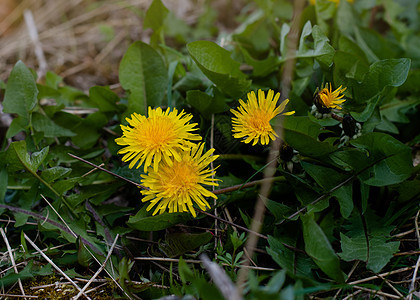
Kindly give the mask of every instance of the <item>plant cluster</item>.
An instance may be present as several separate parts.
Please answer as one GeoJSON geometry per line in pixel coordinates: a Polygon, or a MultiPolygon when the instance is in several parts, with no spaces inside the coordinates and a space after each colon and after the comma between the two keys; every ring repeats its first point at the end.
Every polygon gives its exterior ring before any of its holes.
{"type": "MultiPolygon", "coordinates": [[[[204,27],[210,27],[216,15],[205,9],[196,28],[190,28],[170,12],[160,0],[154,0],[145,15],[144,26],[152,29],[150,43],[135,42],[126,51],[119,68],[120,91],[101,86],[91,87],[87,93],[65,84],[60,76],[51,72],[41,79],[21,61],[17,62],[6,82],[0,82],[3,110],[14,118],[1,142],[0,163],[0,227],[13,248],[16,263],[26,262],[15,272],[9,259],[0,259],[0,286],[7,290],[19,280],[30,283],[33,277],[61,276],[56,267],[72,278],[90,278],[103,263],[102,278],[107,278],[115,297],[153,299],[173,294],[186,299],[224,299],[214,277],[200,263],[199,255],[206,254],[218,264],[227,283],[233,286],[245,261],[251,261],[250,272],[241,290],[243,299],[302,299],[309,296],[342,297],[356,293],[379,295],[415,296],[420,286],[384,281],[384,272],[412,274],[417,258],[417,240],[405,241],[407,223],[413,229],[420,202],[419,163],[414,161],[420,140],[419,121],[420,89],[418,85],[420,61],[416,46],[420,44],[419,0],[404,6],[402,1],[311,1],[300,11],[299,36],[295,52],[289,54],[294,0],[251,0],[236,19],[240,25],[230,34],[220,33],[197,40],[204,27]],[[256,252],[250,257],[246,246],[260,184],[272,181],[271,192],[264,201],[266,212],[261,224],[256,252]],[[284,85],[283,70],[289,60],[294,60],[293,79],[289,87],[284,85]],[[267,162],[271,143],[281,143],[275,160],[267,162]],[[36,243],[54,263],[55,267],[32,249],[36,243]],[[266,167],[276,165],[274,177],[264,178],[266,167]],[[374,275],[374,279],[353,282],[374,275]]],[[[8,247],[0,246],[6,257],[8,247]]]]}

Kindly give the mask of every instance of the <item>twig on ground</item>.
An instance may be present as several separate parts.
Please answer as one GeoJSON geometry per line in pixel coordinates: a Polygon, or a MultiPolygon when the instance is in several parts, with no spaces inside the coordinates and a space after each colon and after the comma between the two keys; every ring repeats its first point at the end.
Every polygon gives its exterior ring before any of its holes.
{"type": "MultiPolygon", "coordinates": [[[[153,261],[172,262],[179,262],[179,259],[172,258],[156,257],[134,257],[134,260],[145,261],[153,261]]],[[[248,266],[247,268],[255,270],[266,271],[275,271],[279,269],[262,267],[252,266],[248,266]]],[[[184,259],[185,263],[201,264],[202,262],[198,260],[194,260],[184,259]]],[[[221,264],[228,267],[228,264],[224,263],[221,264]]]]}
{"type": "Polygon", "coordinates": [[[117,234],[111,247],[109,251],[107,256],[104,261],[100,267],[96,272],[90,279],[86,284],[73,299],[76,300],[80,297],[93,281],[102,271],[105,267],[105,266],[111,255],[113,251],[117,241],[119,237],[119,234],[117,234]]]}
{"type": "Polygon", "coordinates": [[[68,155],[76,159],[94,167],[97,169],[98,169],[116,177],[130,183],[143,189],[147,189],[147,188],[138,183],[135,182],[130,180],[131,179],[124,178],[124,177],[110,171],[94,164],[84,159],[70,153],[68,153],[68,155]]]}
{"type": "MultiPolygon", "coordinates": [[[[7,250],[10,257],[11,262],[14,270],[15,274],[18,274],[19,273],[17,268],[11,248],[6,235],[2,227],[0,227],[0,232],[6,245],[7,250]]],[[[25,294],[23,286],[20,278],[18,278],[18,284],[22,294],[25,298],[25,294]]]]}
{"type": "MultiPolygon", "coordinates": [[[[407,267],[392,271],[379,274],[381,276],[387,276],[403,272],[408,271],[414,269],[414,266],[410,266],[412,267],[407,267]]],[[[351,282],[347,283],[350,285],[354,285],[370,281],[376,279],[377,279],[377,275],[375,275],[373,276],[361,279],[351,282]]]]}
{"type": "MultiPolygon", "coordinates": [[[[416,263],[413,274],[412,279],[410,286],[408,298],[410,300],[412,299],[412,296],[415,290],[415,286],[416,280],[417,275],[420,264],[420,254],[419,256],[416,263]]],[[[420,212],[420,210],[418,210],[414,220],[416,237],[418,240],[418,245],[420,249],[420,234],[418,221],[420,212]]]]}
{"type": "MultiPolygon", "coordinates": [[[[32,246],[32,247],[36,249],[45,260],[52,265],[53,268],[55,269],[67,279],[78,291],[81,291],[80,287],[63,271],[44,253],[42,251],[25,233],[23,233],[24,237],[32,246]]],[[[88,299],[92,299],[89,297],[84,293],[81,293],[88,299]]]]}
{"type": "MultiPolygon", "coordinates": [[[[113,281],[126,295],[130,300],[131,298],[126,292],[119,284],[111,274],[105,269],[104,269],[105,271],[108,275],[113,281]]],[[[55,209],[53,209],[54,211],[62,221],[68,229],[72,235],[76,238],[78,237],[71,229],[58,213],[55,209]]],[[[93,255],[89,248],[88,249],[84,243],[83,244],[84,247],[88,252],[100,266],[102,265],[101,263],[96,256],[93,255]]],[[[51,206],[47,200],[46,199],[46,198],[41,195],[47,203],[51,206]]],[[[114,246],[115,248],[115,245],[114,246]]]]}
{"type": "Polygon", "coordinates": [[[402,297],[391,294],[383,292],[380,291],[367,288],[358,286],[354,286],[355,289],[359,289],[359,290],[368,292],[373,294],[374,295],[378,295],[394,299],[402,299],[400,298],[402,297]]]}
{"type": "Polygon", "coordinates": [[[0,297],[4,297],[19,298],[31,298],[35,299],[39,298],[38,296],[20,295],[8,294],[4,294],[0,293],[0,297]]]}

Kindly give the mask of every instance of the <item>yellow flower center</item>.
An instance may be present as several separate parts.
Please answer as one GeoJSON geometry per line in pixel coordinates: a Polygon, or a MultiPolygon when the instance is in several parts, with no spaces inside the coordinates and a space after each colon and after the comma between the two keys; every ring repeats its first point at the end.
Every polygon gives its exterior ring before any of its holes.
{"type": "Polygon", "coordinates": [[[161,150],[167,146],[170,143],[176,139],[175,133],[173,129],[175,124],[172,121],[172,119],[166,116],[156,116],[156,118],[148,119],[144,122],[142,134],[138,136],[139,143],[144,145],[150,150],[161,150]]]}
{"type": "Polygon", "coordinates": [[[269,122],[271,118],[270,119],[270,114],[261,110],[257,110],[251,115],[250,116],[248,126],[258,133],[259,134],[263,134],[269,132],[272,128],[269,122]]]}
{"type": "Polygon", "coordinates": [[[332,103],[333,105],[333,100],[335,100],[335,99],[332,94],[330,94],[328,90],[324,88],[321,92],[320,95],[321,99],[326,107],[331,107],[332,103]]]}
{"type": "Polygon", "coordinates": [[[191,189],[196,186],[199,180],[198,171],[196,166],[189,162],[181,161],[183,162],[174,161],[173,166],[167,169],[166,178],[160,178],[167,182],[162,182],[163,189],[167,191],[168,194],[173,195],[179,195],[188,194],[191,189]]]}

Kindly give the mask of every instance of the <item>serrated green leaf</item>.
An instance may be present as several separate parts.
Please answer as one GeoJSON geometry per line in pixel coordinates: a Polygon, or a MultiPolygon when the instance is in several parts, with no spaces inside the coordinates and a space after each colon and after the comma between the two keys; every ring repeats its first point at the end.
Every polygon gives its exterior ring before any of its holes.
{"type": "Polygon", "coordinates": [[[223,48],[212,42],[208,41],[196,41],[191,43],[187,44],[187,50],[202,72],[221,90],[225,93],[235,98],[239,97],[247,91],[251,83],[239,69],[240,63],[231,58],[231,53],[223,48]]]}
{"type": "Polygon", "coordinates": [[[339,259],[333,249],[331,245],[326,236],[318,224],[314,221],[312,217],[308,215],[304,216],[301,216],[303,227],[303,236],[305,244],[305,250],[307,253],[321,269],[321,270],[331,278],[340,283],[344,283],[344,275],[342,271],[341,271],[339,259]]]}
{"type": "Polygon", "coordinates": [[[38,92],[34,78],[32,74],[22,61],[18,61],[15,65],[9,77],[3,103],[3,111],[7,113],[16,113],[25,120],[25,125],[29,124],[30,115],[34,109],[37,103],[37,96],[38,92]]]}
{"type": "Polygon", "coordinates": [[[8,164],[8,169],[12,172],[20,170],[25,169],[32,173],[36,173],[39,167],[46,157],[49,150],[49,146],[44,148],[38,152],[35,152],[30,156],[27,150],[25,141],[20,141],[18,142],[14,142],[10,145],[6,156],[8,164]]]}
{"type": "Polygon", "coordinates": [[[148,106],[160,106],[167,87],[168,76],[166,67],[162,58],[152,47],[139,41],[132,44],[128,49],[120,63],[119,72],[119,79],[123,88],[129,91],[127,114],[135,112],[145,115],[148,106]]]}
{"type": "Polygon", "coordinates": [[[358,260],[367,261],[367,268],[378,274],[387,263],[392,258],[394,253],[398,252],[400,242],[395,241],[389,242],[390,237],[390,233],[393,228],[392,226],[384,226],[384,222],[379,220],[378,217],[368,210],[364,216],[367,224],[367,231],[369,231],[365,234],[360,215],[354,213],[349,220],[349,224],[346,228],[350,231],[344,234],[343,232],[340,233],[341,241],[341,246],[342,252],[338,254],[343,260],[348,261],[358,260]],[[366,238],[366,234],[367,234],[369,241],[369,258],[368,255],[368,250],[366,238]]]}

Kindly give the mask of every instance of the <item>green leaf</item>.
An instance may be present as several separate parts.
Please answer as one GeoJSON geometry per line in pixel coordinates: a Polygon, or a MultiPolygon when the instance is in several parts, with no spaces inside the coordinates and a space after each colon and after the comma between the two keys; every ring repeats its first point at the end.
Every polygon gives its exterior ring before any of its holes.
{"type": "Polygon", "coordinates": [[[394,228],[391,226],[384,226],[384,220],[379,220],[379,218],[370,211],[368,210],[364,216],[367,224],[367,234],[369,242],[369,257],[366,236],[361,219],[359,214],[355,213],[352,216],[349,220],[349,225],[345,226],[348,232],[344,233],[340,232],[341,242],[341,246],[342,252],[338,254],[342,259],[346,261],[361,260],[367,262],[367,268],[376,273],[380,272],[382,268],[386,265],[393,256],[394,253],[398,252],[400,243],[396,241],[388,242],[390,238],[390,233],[394,228]]]}
{"type": "Polygon", "coordinates": [[[262,60],[260,60],[254,59],[246,49],[242,47],[240,47],[240,49],[244,57],[246,63],[251,66],[253,67],[253,76],[258,77],[264,77],[275,71],[278,67],[279,63],[279,61],[277,57],[270,53],[268,57],[262,60]]]}
{"type": "Polygon", "coordinates": [[[153,216],[147,215],[146,212],[146,206],[138,212],[135,216],[131,216],[127,222],[127,225],[132,228],[142,231],[155,231],[162,230],[175,225],[179,223],[182,223],[192,218],[191,214],[187,213],[165,213],[153,216]]]}
{"type": "Polygon", "coordinates": [[[313,157],[319,157],[332,152],[337,148],[325,142],[318,142],[318,136],[321,132],[322,127],[318,124],[311,121],[308,117],[300,116],[293,116],[291,117],[286,117],[283,124],[284,130],[284,138],[287,143],[303,155],[313,157]]]}
{"type": "Polygon", "coordinates": [[[65,128],[58,125],[53,121],[49,118],[43,114],[36,112],[32,114],[32,121],[34,130],[38,132],[43,132],[45,137],[51,137],[49,138],[60,137],[68,137],[75,136],[76,134],[70,130],[65,128]]]}
{"type": "Polygon", "coordinates": [[[8,179],[8,173],[6,168],[2,166],[0,169],[0,203],[4,203],[4,199],[7,191],[8,179]]]}
{"type": "Polygon", "coordinates": [[[38,169],[41,164],[45,159],[49,151],[49,147],[44,147],[40,152],[35,152],[30,156],[27,151],[26,142],[24,141],[17,142],[12,142],[8,149],[6,157],[8,164],[8,169],[12,172],[21,170],[25,169],[34,174],[38,169]]]}
{"type": "Polygon", "coordinates": [[[132,44],[128,49],[121,61],[119,69],[119,79],[121,84],[124,89],[129,91],[127,114],[135,112],[145,115],[147,111],[147,106],[158,106],[162,105],[162,101],[167,85],[168,77],[166,67],[162,58],[152,47],[139,41],[132,44]]]}
{"type": "Polygon", "coordinates": [[[225,98],[221,95],[216,94],[213,97],[205,93],[198,90],[191,90],[187,92],[186,102],[195,108],[205,117],[209,117],[213,114],[224,112],[230,109],[226,103],[225,98]]]}
{"type": "Polygon", "coordinates": [[[118,112],[119,109],[115,103],[119,101],[119,97],[107,87],[95,86],[91,88],[90,87],[89,94],[90,100],[95,103],[95,104],[99,109],[102,112],[118,112]]]}
{"type": "Polygon", "coordinates": [[[268,242],[270,247],[266,247],[267,252],[273,259],[278,265],[287,270],[289,275],[294,278],[304,278],[308,280],[313,280],[311,268],[316,267],[312,262],[310,258],[285,247],[282,242],[284,242],[290,245],[295,246],[295,242],[290,239],[283,239],[281,240],[268,235],[268,242]]]}
{"type": "Polygon", "coordinates": [[[234,98],[237,98],[244,94],[250,87],[251,81],[247,80],[245,75],[239,70],[240,63],[231,58],[231,53],[213,42],[207,41],[196,41],[191,43],[187,44],[187,48],[190,54],[200,69],[220,90],[234,98]]]}
{"type": "Polygon", "coordinates": [[[274,216],[276,220],[276,222],[283,220],[287,217],[293,213],[293,210],[289,207],[288,206],[269,199],[268,200],[267,198],[265,203],[267,208],[274,216]]]}
{"type": "MultiPolygon", "coordinates": [[[[352,175],[341,173],[331,168],[301,161],[301,165],[305,170],[325,191],[329,191],[346,180],[352,175]]],[[[343,217],[348,218],[353,210],[352,187],[351,183],[349,183],[332,192],[332,196],[336,197],[340,205],[340,211],[343,217]]]]}
{"type": "Polygon", "coordinates": [[[191,251],[203,245],[208,243],[212,238],[212,234],[209,232],[205,232],[197,234],[187,233],[168,233],[165,238],[165,242],[159,242],[159,248],[166,256],[171,257],[176,257],[181,255],[189,251],[191,251]]]}
{"type": "Polygon", "coordinates": [[[63,81],[62,77],[52,72],[48,71],[47,72],[45,76],[45,82],[46,86],[47,86],[53,89],[57,89],[59,84],[63,81]]]}
{"type": "Polygon", "coordinates": [[[29,69],[25,66],[23,62],[18,61],[15,65],[9,77],[3,103],[3,111],[7,113],[16,113],[25,120],[24,124],[29,124],[30,116],[37,103],[37,96],[38,92],[34,78],[29,69]]]}
{"type": "MultiPolygon", "coordinates": [[[[358,176],[366,184],[376,186],[383,186],[402,182],[411,176],[413,165],[412,167],[411,149],[399,141],[389,135],[382,133],[374,132],[363,135],[357,139],[349,142],[354,146],[365,151],[366,155],[359,151],[360,155],[359,158],[351,158],[354,159],[361,159],[356,164],[356,168],[360,169],[360,162],[367,162],[363,167],[376,162],[373,166],[358,176]]],[[[354,161],[349,162],[353,163],[354,161]]]]}
{"type": "Polygon", "coordinates": [[[54,166],[56,167],[52,167],[43,171],[42,172],[41,177],[45,180],[50,183],[56,180],[69,174],[72,170],[71,168],[67,168],[59,166],[54,166]]]}
{"type": "Polygon", "coordinates": [[[319,225],[315,222],[311,216],[307,215],[305,216],[301,216],[303,227],[303,236],[305,244],[305,250],[307,253],[321,269],[321,270],[331,278],[340,283],[344,283],[344,275],[340,267],[340,262],[329,241],[319,225]]]}
{"type": "Polygon", "coordinates": [[[25,117],[17,116],[19,117],[14,118],[8,129],[6,134],[6,138],[8,139],[14,136],[20,132],[22,131],[26,131],[27,129],[27,119],[23,118],[25,117]]]}
{"type": "MultiPolygon", "coordinates": [[[[335,51],[333,47],[329,44],[329,40],[321,28],[317,25],[312,27],[310,21],[307,21],[305,24],[300,38],[299,47],[295,57],[298,58],[315,58],[319,63],[325,67],[329,67],[332,63],[335,51]],[[314,41],[312,42],[308,40],[311,35],[314,41]]],[[[284,45],[282,45],[282,56],[280,60],[282,62],[289,58],[285,56],[285,51],[286,49],[284,45]]],[[[282,30],[282,34],[285,35],[291,28],[283,27],[282,30]]]]}
{"type": "Polygon", "coordinates": [[[397,59],[387,59],[376,62],[371,65],[363,81],[354,92],[354,97],[358,102],[370,99],[379,93],[383,91],[384,88],[388,86],[397,87],[402,85],[407,78],[411,62],[409,58],[401,58],[397,59]]]}
{"type": "Polygon", "coordinates": [[[164,22],[169,12],[169,11],[163,4],[161,0],[153,0],[146,13],[143,24],[143,28],[150,28],[154,30],[155,31],[159,30],[164,24],[164,22]]]}

